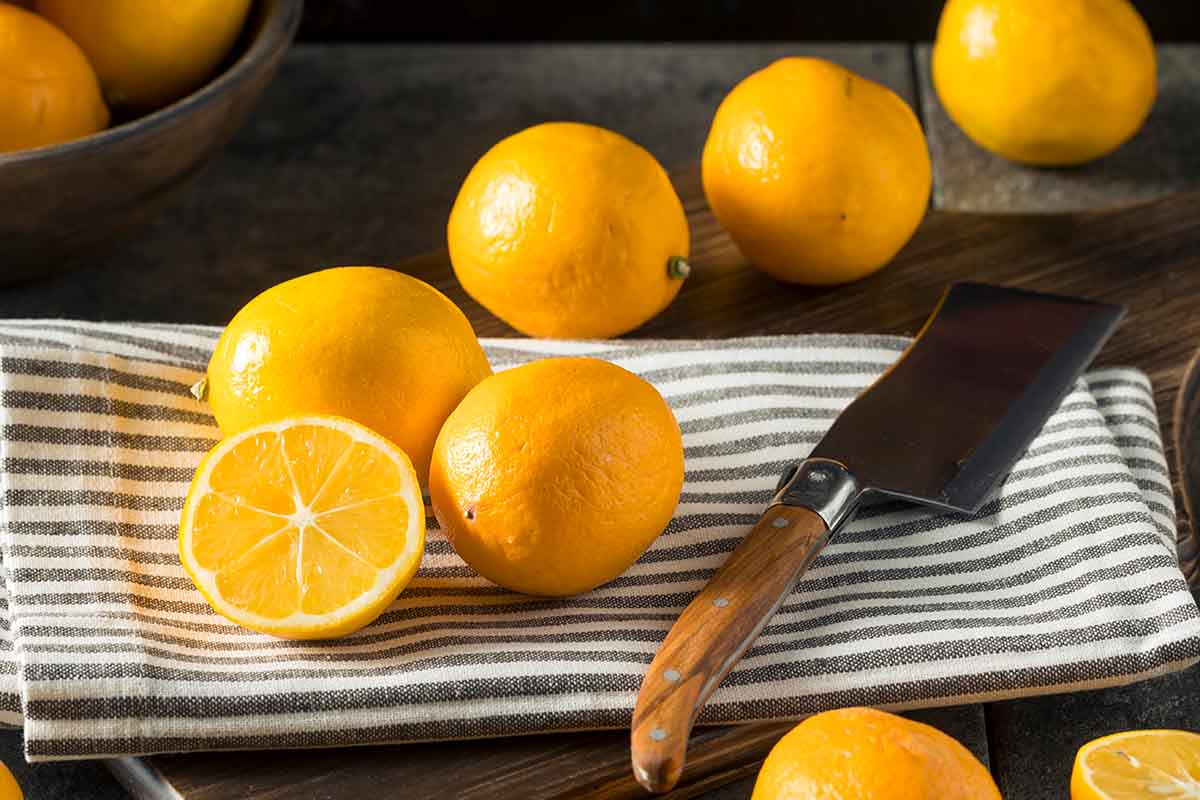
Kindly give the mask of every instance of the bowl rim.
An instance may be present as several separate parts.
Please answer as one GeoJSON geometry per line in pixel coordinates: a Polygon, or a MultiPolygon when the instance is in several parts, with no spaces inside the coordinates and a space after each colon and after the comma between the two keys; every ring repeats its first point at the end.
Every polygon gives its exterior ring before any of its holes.
{"type": "Polygon", "coordinates": [[[254,0],[254,5],[261,8],[265,5],[266,16],[258,33],[242,55],[231,65],[199,88],[170,104],[145,115],[95,133],[65,142],[0,154],[0,167],[18,163],[27,163],[54,159],[104,147],[113,142],[139,135],[161,128],[173,120],[209,103],[228,89],[249,79],[264,62],[291,42],[299,26],[304,0],[254,0]]]}

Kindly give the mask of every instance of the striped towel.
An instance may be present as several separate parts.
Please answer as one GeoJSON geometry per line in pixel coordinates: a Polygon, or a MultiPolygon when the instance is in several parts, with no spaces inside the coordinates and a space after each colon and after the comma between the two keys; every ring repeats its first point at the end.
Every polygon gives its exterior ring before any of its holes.
{"type": "MultiPolygon", "coordinates": [[[[486,583],[460,561],[432,520],[423,567],[401,598],[368,628],[338,641],[284,642],[238,628],[211,612],[185,576],[176,556],[176,522],[193,468],[218,436],[205,407],[190,396],[218,332],[208,327],[36,321],[0,322],[3,505],[0,534],[5,580],[0,707],[4,720],[23,725],[30,760],[210,749],[323,746],[628,726],[641,676],[673,620],[757,519],[783,466],[806,454],[845,405],[896,359],[906,340],[879,336],[809,336],[722,341],[566,342],[491,340],[484,345],[497,370],[549,355],[586,354],[609,359],[650,379],[673,406],[684,433],[688,474],[677,516],[641,560],[620,578],[582,597],[548,600],[519,596],[486,583]]],[[[1106,369],[1082,378],[983,512],[973,519],[891,504],[867,511],[830,545],[702,713],[702,723],[791,718],[831,707],[858,704],[897,708],[958,703],[1119,684],[1188,665],[1200,658],[1199,615],[1175,561],[1173,498],[1148,380],[1133,369],[1106,369]]]]}

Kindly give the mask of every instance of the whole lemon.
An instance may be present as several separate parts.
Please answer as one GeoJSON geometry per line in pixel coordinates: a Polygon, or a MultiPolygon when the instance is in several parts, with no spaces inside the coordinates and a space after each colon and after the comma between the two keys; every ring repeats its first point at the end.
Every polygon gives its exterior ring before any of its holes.
{"type": "Polygon", "coordinates": [[[375,267],[337,267],[302,276],[269,288],[244,306],[223,331],[208,366],[204,389],[217,423],[225,436],[287,416],[325,414],[347,417],[378,432],[400,446],[410,458],[421,482],[426,482],[433,445],[443,422],[467,392],[492,371],[468,320],[452,302],[433,287],[402,273],[375,267]]]}
{"type": "Polygon", "coordinates": [[[230,51],[245,22],[251,0],[53,0],[37,0],[37,10],[64,30],[83,50],[94,65],[110,104],[140,111],[153,110],[173,102],[203,85],[230,51]]]}
{"type": "Polygon", "coordinates": [[[639,326],[665,308],[676,295],[687,272],[689,233],[683,207],[664,170],[647,151],[621,135],[595,126],[575,123],[546,123],[529,128],[499,142],[476,163],[460,189],[448,222],[449,252],[455,274],[467,293],[498,317],[524,334],[540,337],[604,338],[619,335],[639,326]]]}
{"type": "Polygon", "coordinates": [[[958,741],[930,726],[870,708],[850,708],[816,714],[797,725],[775,745],[760,769],[751,800],[951,800],[1000,800],[1001,796],[987,769],[958,741]]]}
{"type": "Polygon", "coordinates": [[[1035,165],[1060,166],[1080,164],[1101,157],[1117,148],[1139,131],[1153,104],[1156,92],[1156,62],[1153,42],[1144,22],[1130,1],[1122,0],[949,0],[943,10],[932,54],[932,80],[945,111],[971,139],[984,148],[1010,160],[1035,165]]]}
{"type": "Polygon", "coordinates": [[[92,134],[105,128],[109,121],[109,112],[103,101],[96,75],[81,49],[55,26],[34,14],[10,4],[0,2],[0,153],[55,144],[92,134]]]}
{"type": "Polygon", "coordinates": [[[814,58],[785,58],[747,77],[728,94],[718,108],[702,154],[702,185],[713,213],[744,254],[756,266],[779,280],[807,284],[837,284],[860,279],[884,266],[911,237],[923,217],[931,190],[931,165],[922,129],[910,107],[890,90],[827,61],[814,58]]]}
{"type": "Polygon", "coordinates": [[[612,363],[589,358],[550,358],[498,373],[477,385],[450,416],[437,439],[430,475],[430,497],[439,522],[458,554],[481,575],[506,588],[534,595],[559,596],[585,592],[616,577],[632,565],[671,520],[682,488],[684,461],[680,430],[669,407],[651,384],[612,363]]]}

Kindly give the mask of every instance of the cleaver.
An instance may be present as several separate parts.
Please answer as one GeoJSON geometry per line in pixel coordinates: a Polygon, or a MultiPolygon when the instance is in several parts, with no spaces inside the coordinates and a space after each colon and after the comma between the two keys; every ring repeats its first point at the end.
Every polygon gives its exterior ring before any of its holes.
{"type": "Polygon", "coordinates": [[[667,792],[679,780],[691,728],[705,702],[760,633],[831,537],[866,503],[883,499],[908,501],[951,513],[973,514],[1018,459],[1120,321],[1125,309],[1089,301],[967,282],[951,284],[915,340],[898,360],[840,414],[808,458],[786,470],[760,520],[675,622],[643,678],[632,720],[631,753],[635,778],[649,792],[667,792]]]}

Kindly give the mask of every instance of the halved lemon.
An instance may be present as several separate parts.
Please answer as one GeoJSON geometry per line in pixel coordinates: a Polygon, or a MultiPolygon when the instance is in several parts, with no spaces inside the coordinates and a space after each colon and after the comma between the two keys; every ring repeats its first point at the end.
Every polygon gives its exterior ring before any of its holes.
{"type": "Polygon", "coordinates": [[[1071,780],[1071,800],[1142,800],[1146,798],[1162,798],[1166,800],[1189,800],[1200,797],[1200,734],[1177,730],[1140,730],[1113,734],[1085,744],[1077,753],[1071,780]]]}
{"type": "Polygon", "coordinates": [[[407,455],[393,443],[360,424],[335,416],[298,416],[251,428],[221,442],[202,459],[189,489],[180,524],[179,547],[183,567],[214,610],[241,626],[279,637],[301,639],[332,638],[355,631],[375,619],[406,586],[418,568],[424,549],[425,521],[424,506],[415,471],[407,455]]]}

